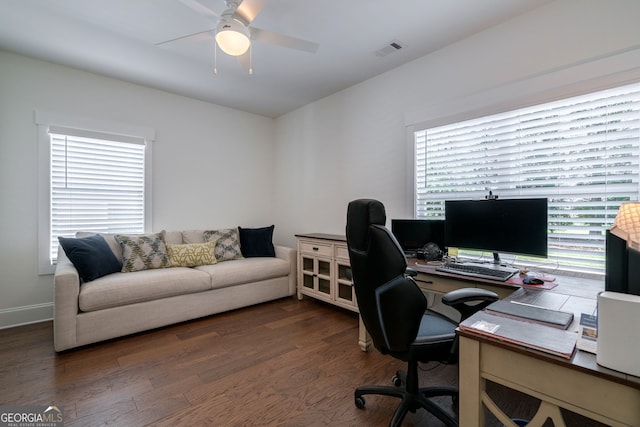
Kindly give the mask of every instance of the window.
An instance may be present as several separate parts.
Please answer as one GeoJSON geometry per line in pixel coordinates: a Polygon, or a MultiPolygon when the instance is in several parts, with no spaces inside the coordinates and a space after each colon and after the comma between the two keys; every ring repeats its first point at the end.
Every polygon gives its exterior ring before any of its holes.
{"type": "Polygon", "coordinates": [[[133,136],[47,124],[41,127],[41,181],[40,268],[41,275],[52,272],[57,258],[58,236],[73,237],[77,231],[142,233],[150,229],[149,218],[149,188],[150,141],[140,136],[133,136]]]}
{"type": "Polygon", "coordinates": [[[640,165],[640,83],[572,98],[414,132],[415,152],[415,218],[444,218],[444,200],[483,198],[491,191],[501,198],[526,197],[547,197],[549,201],[549,256],[547,260],[535,260],[536,265],[542,263],[549,267],[556,267],[564,272],[604,274],[605,251],[605,232],[612,224],[621,202],[638,200],[640,165]]]}

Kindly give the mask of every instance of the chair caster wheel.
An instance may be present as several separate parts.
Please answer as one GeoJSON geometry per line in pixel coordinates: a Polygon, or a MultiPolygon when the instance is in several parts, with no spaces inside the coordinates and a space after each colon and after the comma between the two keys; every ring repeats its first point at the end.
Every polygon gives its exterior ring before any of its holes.
{"type": "Polygon", "coordinates": [[[391,380],[392,384],[397,387],[402,387],[403,385],[403,383],[402,378],[397,375],[394,375],[391,380]]]}
{"type": "Polygon", "coordinates": [[[355,400],[355,406],[359,409],[364,409],[365,407],[365,399],[362,397],[356,397],[355,400]]]}

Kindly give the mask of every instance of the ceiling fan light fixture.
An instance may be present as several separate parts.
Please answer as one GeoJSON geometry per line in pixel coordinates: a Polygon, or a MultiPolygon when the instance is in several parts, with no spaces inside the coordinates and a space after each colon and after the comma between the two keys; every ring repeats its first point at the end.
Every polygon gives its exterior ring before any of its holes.
{"type": "Polygon", "coordinates": [[[231,56],[238,56],[242,55],[247,51],[251,44],[249,31],[245,25],[234,19],[221,19],[216,31],[215,40],[222,51],[231,56]]]}

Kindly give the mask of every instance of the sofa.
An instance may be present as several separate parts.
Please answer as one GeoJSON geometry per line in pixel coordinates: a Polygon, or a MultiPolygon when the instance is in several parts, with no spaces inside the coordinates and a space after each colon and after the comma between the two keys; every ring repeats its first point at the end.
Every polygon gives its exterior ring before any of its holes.
{"type": "MultiPolygon", "coordinates": [[[[260,229],[227,229],[222,232],[239,231],[238,242],[233,242],[237,253],[224,251],[223,240],[206,240],[206,236],[221,237],[219,231],[203,230],[163,231],[154,235],[161,255],[159,265],[144,266],[152,257],[138,258],[136,266],[126,244],[140,239],[140,235],[126,236],[111,234],[79,233],[72,239],[61,238],[54,278],[54,347],[57,352],[93,343],[293,295],[296,288],[296,253],[294,249],[271,244],[272,226],[260,229]],[[209,257],[215,247],[215,259],[194,260],[193,248],[209,257]],[[112,254],[118,262],[105,272],[102,258],[107,257],[113,262],[112,254]],[[94,264],[94,270],[102,270],[99,274],[88,277],[86,262],[94,264]],[[166,256],[182,250],[182,260],[177,255],[166,256]],[[76,250],[78,246],[89,246],[89,250],[76,250]],[[97,245],[102,252],[95,252],[97,245]]],[[[140,252],[139,246],[134,248],[133,253],[140,252]]]]}

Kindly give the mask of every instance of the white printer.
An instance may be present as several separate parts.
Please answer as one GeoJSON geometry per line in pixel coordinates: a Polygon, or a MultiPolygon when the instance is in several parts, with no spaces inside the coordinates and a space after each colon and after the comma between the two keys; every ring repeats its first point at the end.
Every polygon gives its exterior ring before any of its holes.
{"type": "Polygon", "coordinates": [[[609,291],[604,291],[598,295],[598,326],[597,349],[597,363],[604,367],[636,376],[640,376],[640,296],[609,291]]]}

